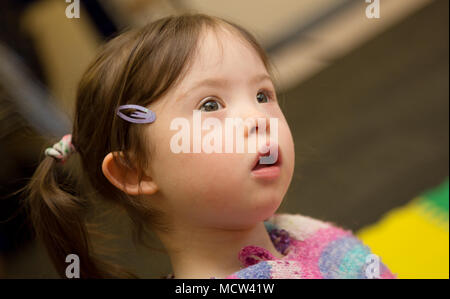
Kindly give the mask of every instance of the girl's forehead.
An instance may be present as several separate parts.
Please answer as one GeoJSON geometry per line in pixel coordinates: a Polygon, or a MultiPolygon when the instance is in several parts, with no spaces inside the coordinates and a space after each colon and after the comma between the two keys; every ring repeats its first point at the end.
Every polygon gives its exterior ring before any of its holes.
{"type": "Polygon", "coordinates": [[[212,29],[203,32],[199,39],[197,50],[190,67],[187,72],[187,75],[184,81],[197,80],[201,78],[218,77],[225,77],[234,76],[239,73],[267,72],[264,64],[261,58],[255,49],[237,33],[226,29],[210,30],[212,29]]]}

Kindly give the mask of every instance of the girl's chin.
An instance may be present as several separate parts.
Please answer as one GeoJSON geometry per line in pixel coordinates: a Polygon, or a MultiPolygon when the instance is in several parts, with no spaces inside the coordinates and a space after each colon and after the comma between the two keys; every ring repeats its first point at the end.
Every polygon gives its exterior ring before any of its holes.
{"type": "Polygon", "coordinates": [[[246,218],[249,222],[256,223],[267,220],[267,219],[271,217],[275,214],[281,203],[281,200],[270,202],[266,204],[268,205],[261,206],[252,210],[248,213],[247,214],[246,218]]]}

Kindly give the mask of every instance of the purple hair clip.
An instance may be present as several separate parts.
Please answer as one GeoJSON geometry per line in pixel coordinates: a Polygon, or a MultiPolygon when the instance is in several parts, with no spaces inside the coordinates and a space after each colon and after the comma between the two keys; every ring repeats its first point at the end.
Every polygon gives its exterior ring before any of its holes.
{"type": "Polygon", "coordinates": [[[156,118],[156,116],[154,112],[140,105],[128,104],[129,105],[125,105],[119,106],[116,110],[116,114],[123,119],[129,122],[141,124],[154,122],[156,118]],[[121,112],[122,110],[126,110],[127,109],[133,109],[137,110],[135,111],[129,115],[129,116],[121,112]]]}

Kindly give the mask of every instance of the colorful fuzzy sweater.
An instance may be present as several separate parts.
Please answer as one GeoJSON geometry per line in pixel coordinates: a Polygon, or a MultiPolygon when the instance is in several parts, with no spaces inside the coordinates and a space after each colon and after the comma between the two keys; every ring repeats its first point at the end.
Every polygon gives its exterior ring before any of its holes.
{"type": "Polygon", "coordinates": [[[349,231],[344,230],[334,225],[301,215],[283,214],[276,214],[264,223],[277,250],[285,256],[280,259],[275,257],[266,249],[255,246],[246,246],[238,253],[243,269],[226,277],[228,279],[277,279],[294,278],[299,279],[310,278],[314,279],[323,278],[396,278],[376,255],[371,255],[371,250],[359,240],[349,231]]]}

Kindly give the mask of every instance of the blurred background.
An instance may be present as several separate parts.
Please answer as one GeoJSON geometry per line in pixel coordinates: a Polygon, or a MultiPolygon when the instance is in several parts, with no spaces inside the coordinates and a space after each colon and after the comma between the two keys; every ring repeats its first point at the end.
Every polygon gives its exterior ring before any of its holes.
{"type": "MultiPolygon", "coordinates": [[[[298,213],[333,222],[355,232],[401,278],[449,278],[448,199],[449,144],[449,2],[445,0],[380,0],[379,18],[368,18],[366,13],[370,4],[363,0],[209,0],[81,0],[79,18],[67,18],[66,9],[71,4],[61,0],[0,0],[0,150],[2,164],[0,170],[0,278],[58,278],[41,243],[36,240],[22,212],[17,209],[22,197],[10,194],[26,184],[53,138],[59,138],[70,131],[77,83],[101,44],[126,27],[139,26],[163,16],[187,12],[201,12],[226,18],[243,26],[255,35],[267,51],[275,66],[280,96],[285,99],[282,107],[293,132],[296,149],[296,168],[293,181],[279,212],[298,213]]],[[[124,220],[111,222],[111,228],[122,236],[114,245],[124,250],[117,259],[144,278],[157,278],[170,273],[170,264],[166,253],[148,251],[132,244],[124,220]]],[[[155,240],[155,246],[162,246],[155,240]]]]}

